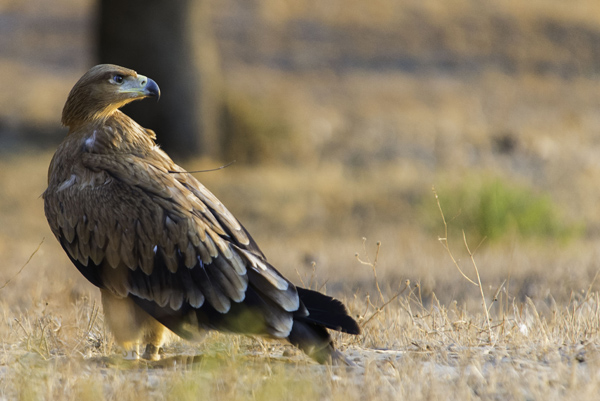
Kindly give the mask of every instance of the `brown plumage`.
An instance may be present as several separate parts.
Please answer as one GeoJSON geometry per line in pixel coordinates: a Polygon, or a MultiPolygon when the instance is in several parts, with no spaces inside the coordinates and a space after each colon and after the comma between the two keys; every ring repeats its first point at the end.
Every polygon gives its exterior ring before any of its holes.
{"type": "Polygon", "coordinates": [[[136,358],[139,344],[146,344],[145,358],[155,359],[167,333],[165,327],[184,338],[193,339],[204,330],[210,329],[288,339],[322,364],[338,357],[326,328],[358,335],[359,327],[339,301],[316,292],[296,287],[271,266],[246,230],[212,193],[192,176],[177,165],[154,143],[155,133],[141,126],[117,109],[129,102],[146,97],[159,97],[160,91],[155,82],[131,70],[113,65],[99,65],[89,70],[71,90],[63,111],[62,123],[70,129],[54,156],[49,168],[48,187],[44,194],[45,211],[50,227],[73,263],[90,282],[100,288],[106,320],[117,341],[124,347],[129,357],[136,358]]]}

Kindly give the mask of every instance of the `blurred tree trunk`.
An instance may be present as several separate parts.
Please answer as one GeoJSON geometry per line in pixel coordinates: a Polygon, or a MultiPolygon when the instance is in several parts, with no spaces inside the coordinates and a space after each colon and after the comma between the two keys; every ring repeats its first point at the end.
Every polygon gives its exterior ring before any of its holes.
{"type": "Polygon", "coordinates": [[[136,102],[126,107],[124,111],[143,126],[152,129],[157,133],[158,141],[166,150],[184,157],[203,155],[220,156],[218,133],[219,127],[219,113],[222,103],[220,69],[217,47],[212,30],[208,0],[176,0],[172,1],[158,0],[100,0],[98,50],[99,62],[117,64],[133,69],[155,80],[161,89],[161,99],[158,105],[145,102],[136,102]]]}

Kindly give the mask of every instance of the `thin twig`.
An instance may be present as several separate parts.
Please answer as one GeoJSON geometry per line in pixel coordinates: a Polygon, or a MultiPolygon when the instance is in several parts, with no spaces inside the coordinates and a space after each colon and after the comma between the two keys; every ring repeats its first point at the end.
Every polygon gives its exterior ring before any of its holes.
{"type": "Polygon", "coordinates": [[[455,258],[450,250],[448,243],[448,228],[447,224],[439,199],[439,198],[434,186],[432,190],[436,199],[437,205],[441,215],[444,226],[444,238],[438,238],[438,239],[449,255],[454,265],[463,277],[472,284],[477,286],[477,284],[472,280],[463,272],[455,258]]]}
{"type": "Polygon", "coordinates": [[[498,295],[500,294],[503,287],[506,282],[506,278],[498,287],[491,302],[489,307],[488,308],[488,313],[489,311],[493,305],[493,303],[498,301],[498,295]]]}
{"type": "Polygon", "coordinates": [[[33,257],[39,250],[45,239],[44,237],[34,252],[30,255],[28,259],[25,263],[14,276],[10,277],[1,287],[0,285],[0,290],[4,289],[10,282],[18,276],[29,263],[33,257]]]}
{"type": "Polygon", "coordinates": [[[168,171],[168,173],[173,174],[188,174],[200,173],[217,171],[226,168],[230,166],[236,162],[236,160],[234,160],[226,164],[216,168],[204,170],[186,171],[168,171]]]}
{"type": "Polygon", "coordinates": [[[479,273],[474,257],[474,255],[469,248],[468,244],[464,230],[463,229],[463,234],[464,244],[466,248],[471,260],[475,270],[479,288],[482,299],[484,309],[486,317],[487,324],[489,332],[489,338],[490,344],[493,339],[493,335],[487,306],[479,273]]]}
{"type": "Polygon", "coordinates": [[[379,240],[376,244],[377,247],[375,257],[372,263],[370,259],[366,247],[366,241],[367,241],[366,237],[363,237],[363,247],[367,260],[368,261],[364,261],[360,259],[359,253],[356,253],[355,256],[356,258],[361,264],[371,266],[373,273],[376,286],[381,302],[385,303],[385,299],[380,288],[378,281],[376,270],[380,248],[381,248],[381,243],[379,240]]]}
{"type": "Polygon", "coordinates": [[[361,324],[361,327],[365,327],[368,323],[388,305],[401,295],[405,290],[409,287],[410,283],[407,279],[405,282],[405,286],[402,290],[398,292],[380,307],[375,310],[368,319],[361,324]]]}

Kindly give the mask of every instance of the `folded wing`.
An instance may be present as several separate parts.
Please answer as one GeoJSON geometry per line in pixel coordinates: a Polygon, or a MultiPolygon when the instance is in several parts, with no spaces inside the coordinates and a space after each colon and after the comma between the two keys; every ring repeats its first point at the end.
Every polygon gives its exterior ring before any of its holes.
{"type": "Polygon", "coordinates": [[[165,158],[159,150],[153,157],[82,153],[83,173],[72,176],[68,185],[45,194],[46,213],[53,231],[75,265],[96,286],[109,289],[116,295],[131,297],[144,309],[162,323],[183,337],[190,338],[197,327],[287,337],[293,325],[292,313],[303,315],[308,314],[298,298],[297,289],[269,264],[248,233],[218,199],[193,177],[165,158]]]}

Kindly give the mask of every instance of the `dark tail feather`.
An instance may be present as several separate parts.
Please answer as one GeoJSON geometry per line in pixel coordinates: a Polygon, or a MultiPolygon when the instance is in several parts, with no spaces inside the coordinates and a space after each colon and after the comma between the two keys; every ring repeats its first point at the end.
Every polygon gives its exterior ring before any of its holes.
{"type": "Polygon", "coordinates": [[[338,300],[315,291],[297,287],[298,294],[302,303],[304,304],[310,315],[295,318],[295,319],[316,324],[321,325],[333,330],[340,331],[351,334],[360,334],[360,328],[355,320],[349,316],[346,307],[338,300]]]}
{"type": "Polygon", "coordinates": [[[351,334],[360,334],[360,328],[354,319],[348,315],[348,311],[340,301],[317,292],[301,288],[296,288],[301,301],[309,312],[309,316],[294,316],[294,322],[288,340],[318,362],[322,364],[327,363],[340,363],[351,364],[341,353],[335,350],[332,340],[326,328],[351,334]]]}

